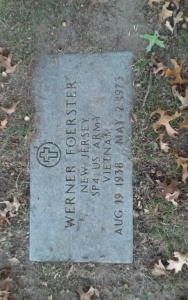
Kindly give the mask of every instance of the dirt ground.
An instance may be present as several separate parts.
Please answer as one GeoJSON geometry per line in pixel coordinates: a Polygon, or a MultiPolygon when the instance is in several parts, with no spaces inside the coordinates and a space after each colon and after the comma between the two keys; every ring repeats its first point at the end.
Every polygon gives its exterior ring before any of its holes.
{"type": "MultiPolygon", "coordinates": [[[[24,1],[0,0],[0,47],[7,47],[13,54],[13,64],[22,60],[14,74],[0,78],[0,104],[4,107],[10,107],[13,101],[20,101],[18,108],[10,117],[6,129],[0,131],[0,201],[14,201],[14,196],[21,204],[17,216],[9,219],[10,224],[5,223],[0,232],[0,269],[2,278],[4,269],[10,269],[9,277],[13,280],[10,284],[10,300],[78,300],[79,296],[76,290],[80,284],[86,292],[90,286],[96,287],[100,293],[98,300],[184,300],[188,299],[188,269],[185,265],[182,271],[177,274],[170,273],[166,276],[154,277],[151,273],[151,267],[161,258],[164,262],[173,256],[173,251],[188,252],[188,208],[187,201],[188,189],[186,184],[181,184],[181,195],[178,208],[174,208],[169,202],[165,203],[157,188],[156,179],[162,180],[166,177],[181,179],[181,171],[177,169],[173,155],[161,153],[157,147],[157,136],[153,133],[149,118],[149,114],[166,100],[163,108],[177,109],[177,103],[174,103],[168,85],[159,79],[153,79],[153,83],[144,107],[142,105],[148,86],[149,76],[151,67],[147,60],[149,56],[145,53],[147,42],[137,35],[146,33],[151,34],[156,29],[157,5],[151,11],[146,0],[141,1],[115,0],[75,0],[61,1],[43,0],[39,1],[29,0],[24,1]],[[132,140],[134,172],[133,182],[134,198],[134,208],[137,214],[134,218],[134,264],[127,265],[67,263],[39,263],[29,261],[29,146],[37,130],[35,106],[32,91],[32,80],[35,76],[35,69],[41,55],[52,54],[105,52],[106,51],[132,51],[134,56],[133,75],[133,92],[134,96],[132,113],[133,129],[133,136],[132,140]],[[20,261],[13,266],[9,259],[15,257],[20,261]],[[159,207],[157,214],[153,213],[155,206],[159,207]],[[143,204],[138,209],[138,200],[143,204]],[[29,120],[23,120],[27,116],[29,120]]],[[[161,29],[161,35],[171,48],[167,50],[154,48],[159,58],[164,61],[172,58],[183,59],[188,65],[188,58],[184,40],[185,36],[178,33],[178,37],[166,36],[166,30],[161,29]]],[[[188,152],[187,133],[185,129],[178,139],[172,146],[173,150],[181,150],[187,158],[188,152]]],[[[4,120],[5,114],[1,110],[0,117],[4,120]]]]}

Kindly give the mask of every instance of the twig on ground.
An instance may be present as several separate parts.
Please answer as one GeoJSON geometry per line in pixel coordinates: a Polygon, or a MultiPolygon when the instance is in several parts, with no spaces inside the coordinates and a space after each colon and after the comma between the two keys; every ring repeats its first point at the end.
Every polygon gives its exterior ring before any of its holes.
{"type": "Polygon", "coordinates": [[[147,91],[143,101],[142,107],[144,107],[149,93],[152,83],[152,70],[150,70],[149,79],[147,91]]]}

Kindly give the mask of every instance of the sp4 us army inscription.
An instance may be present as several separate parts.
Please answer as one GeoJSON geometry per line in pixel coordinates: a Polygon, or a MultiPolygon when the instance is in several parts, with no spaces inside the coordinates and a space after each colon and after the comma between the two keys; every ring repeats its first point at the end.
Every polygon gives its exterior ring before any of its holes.
{"type": "Polygon", "coordinates": [[[70,260],[74,262],[96,262],[125,263],[132,262],[132,166],[130,156],[130,146],[131,130],[129,113],[131,105],[131,70],[132,54],[125,52],[111,53],[80,55],[57,55],[55,64],[50,64],[51,56],[46,56],[41,60],[34,84],[34,90],[37,108],[40,113],[40,120],[38,136],[31,146],[31,197],[30,238],[30,259],[38,261],[59,261],[70,260]]]}

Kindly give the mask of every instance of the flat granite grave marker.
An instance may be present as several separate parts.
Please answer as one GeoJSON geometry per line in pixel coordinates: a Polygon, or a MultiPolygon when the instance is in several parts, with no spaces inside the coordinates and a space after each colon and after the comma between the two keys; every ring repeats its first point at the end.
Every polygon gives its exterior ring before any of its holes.
{"type": "Polygon", "coordinates": [[[131,74],[132,54],[128,52],[117,52],[115,53],[87,54],[45,56],[40,61],[34,82],[34,92],[36,103],[36,109],[39,116],[39,127],[36,140],[31,144],[31,199],[30,222],[30,259],[36,261],[60,261],[87,262],[132,263],[133,242],[132,223],[132,165],[130,155],[130,148],[131,128],[129,115],[131,106],[131,74]]]}

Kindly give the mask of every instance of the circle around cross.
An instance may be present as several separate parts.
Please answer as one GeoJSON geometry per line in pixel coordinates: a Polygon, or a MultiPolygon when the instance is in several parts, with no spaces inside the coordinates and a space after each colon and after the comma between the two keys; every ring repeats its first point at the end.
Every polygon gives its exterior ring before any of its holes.
{"type": "Polygon", "coordinates": [[[59,162],[61,158],[61,151],[57,145],[55,143],[51,142],[47,142],[42,144],[41,144],[37,151],[37,159],[39,163],[43,166],[48,167],[52,167],[56,166],[59,162]]]}

